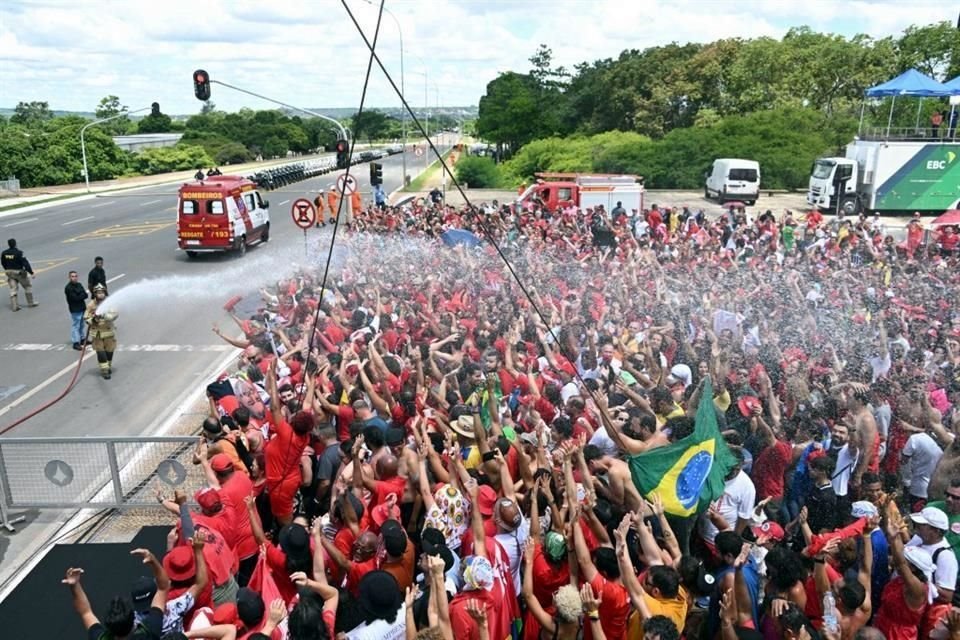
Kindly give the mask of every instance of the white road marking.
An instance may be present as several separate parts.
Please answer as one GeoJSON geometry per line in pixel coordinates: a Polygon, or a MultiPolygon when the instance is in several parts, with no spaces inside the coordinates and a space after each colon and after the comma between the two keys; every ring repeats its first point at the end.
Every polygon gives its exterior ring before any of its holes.
{"type": "MultiPolygon", "coordinates": [[[[4,415],[18,406],[63,376],[77,368],[78,364],[74,361],[59,371],[40,383],[29,391],[4,407],[0,408],[0,416],[4,415]]],[[[87,354],[93,352],[84,352],[84,359],[87,354]]],[[[57,345],[56,346],[64,347],[67,345],[57,345]]]]}
{"type": "Polygon", "coordinates": [[[92,215],[87,217],[67,222],[62,224],[62,226],[66,226],[85,221],[94,219],[94,215],[93,217],[92,215]]]}
{"type": "Polygon", "coordinates": [[[109,200],[98,204],[93,205],[89,208],[97,208],[110,205],[115,203],[118,201],[113,200],[109,200]]]}
{"type": "MultiPolygon", "coordinates": [[[[141,352],[225,352],[236,348],[231,345],[222,344],[200,345],[154,344],[134,344],[130,345],[118,345],[118,351],[141,352]]],[[[72,350],[72,346],[64,343],[11,343],[0,345],[0,351],[67,351],[72,350]]],[[[50,381],[63,374],[57,373],[50,381]]],[[[50,383],[45,381],[44,385],[50,383]]]]}
{"type": "Polygon", "coordinates": [[[161,200],[152,200],[154,201],[149,201],[141,204],[138,206],[142,207],[147,206],[161,202],[163,201],[161,200]]]}
{"type": "Polygon", "coordinates": [[[5,224],[4,227],[11,227],[31,222],[36,221],[39,219],[37,218],[28,218],[30,219],[26,219],[11,223],[5,224]]]}
{"type": "Polygon", "coordinates": [[[290,200],[287,200],[280,202],[278,206],[281,206],[286,204],[291,201],[290,200]]]}
{"type": "Polygon", "coordinates": [[[107,280],[106,281],[107,284],[111,283],[124,277],[126,273],[122,273],[118,275],[111,278],[107,280]]]}

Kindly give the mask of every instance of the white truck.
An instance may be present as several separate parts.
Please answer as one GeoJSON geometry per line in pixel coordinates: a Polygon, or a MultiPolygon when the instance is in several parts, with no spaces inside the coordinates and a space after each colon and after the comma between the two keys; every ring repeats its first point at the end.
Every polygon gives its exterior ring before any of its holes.
{"type": "Polygon", "coordinates": [[[715,197],[721,205],[728,201],[742,201],[749,205],[754,205],[759,196],[761,175],[759,162],[753,160],[729,158],[721,158],[714,161],[711,170],[705,174],[705,182],[704,195],[707,199],[715,197]]]}
{"type": "Polygon", "coordinates": [[[584,210],[602,205],[608,213],[620,202],[629,214],[632,209],[642,213],[644,189],[641,176],[629,175],[559,173],[537,173],[537,181],[520,194],[516,202],[518,206],[524,206],[537,200],[542,201],[549,211],[572,206],[584,210]]]}
{"type": "Polygon", "coordinates": [[[856,140],[847,146],[845,157],[827,157],[816,159],[812,169],[807,197],[808,204],[826,212],[842,211],[846,215],[856,215],[862,212],[894,213],[931,212],[939,213],[956,207],[960,199],[960,143],[926,141],[856,140]]]}

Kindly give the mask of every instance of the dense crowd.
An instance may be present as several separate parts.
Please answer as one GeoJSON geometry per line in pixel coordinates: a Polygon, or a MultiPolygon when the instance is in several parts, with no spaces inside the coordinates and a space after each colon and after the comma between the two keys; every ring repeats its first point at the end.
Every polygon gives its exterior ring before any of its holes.
{"type": "Polygon", "coordinates": [[[90,638],[261,638],[381,640],[429,638],[484,640],[738,638],[960,638],[960,609],[955,608],[960,540],[960,313],[954,240],[910,232],[901,244],[888,238],[876,219],[825,220],[818,214],[751,217],[741,208],[713,220],[690,210],[547,212],[489,205],[460,209],[430,202],[361,212],[339,240],[336,269],[323,289],[318,271],[302,271],[262,291],[263,309],[250,318],[234,316],[239,332],[213,331],[243,351],[236,368],[207,387],[211,408],[194,455],[208,482],[196,495],[157,496],[174,521],[164,558],[135,549],[152,571],[98,619],[83,596],[78,568],[66,575],[90,638]],[[640,488],[632,471],[659,448],[686,442],[696,428],[697,409],[711,402],[730,458],[723,489],[700,514],[677,515],[661,494],[640,488]]]}

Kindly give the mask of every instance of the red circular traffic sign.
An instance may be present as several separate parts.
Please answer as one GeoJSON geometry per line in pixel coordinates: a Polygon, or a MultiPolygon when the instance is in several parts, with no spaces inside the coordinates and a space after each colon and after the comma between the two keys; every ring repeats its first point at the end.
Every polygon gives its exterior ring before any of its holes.
{"type": "Polygon", "coordinates": [[[305,198],[301,198],[294,201],[291,209],[291,213],[294,223],[299,227],[303,229],[307,229],[311,227],[315,224],[317,216],[316,208],[312,202],[305,198]]]}

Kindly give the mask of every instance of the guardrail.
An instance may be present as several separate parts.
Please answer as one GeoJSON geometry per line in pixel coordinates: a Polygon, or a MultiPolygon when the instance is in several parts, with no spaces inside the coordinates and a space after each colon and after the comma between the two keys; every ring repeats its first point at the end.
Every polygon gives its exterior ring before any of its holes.
{"type": "Polygon", "coordinates": [[[106,508],[121,509],[156,506],[155,491],[181,489],[189,496],[206,485],[202,466],[192,464],[193,447],[197,441],[197,436],[164,436],[153,437],[0,438],[0,524],[10,529],[7,514],[8,509],[53,509],[106,508]]]}
{"type": "Polygon", "coordinates": [[[5,180],[0,180],[0,197],[15,196],[19,195],[20,191],[20,183],[18,179],[12,178],[5,180]]]}
{"type": "Polygon", "coordinates": [[[940,142],[947,143],[956,142],[956,129],[951,131],[946,121],[935,130],[931,126],[896,127],[892,128],[880,127],[871,127],[865,128],[857,135],[861,140],[874,141],[891,141],[940,142]]]}

